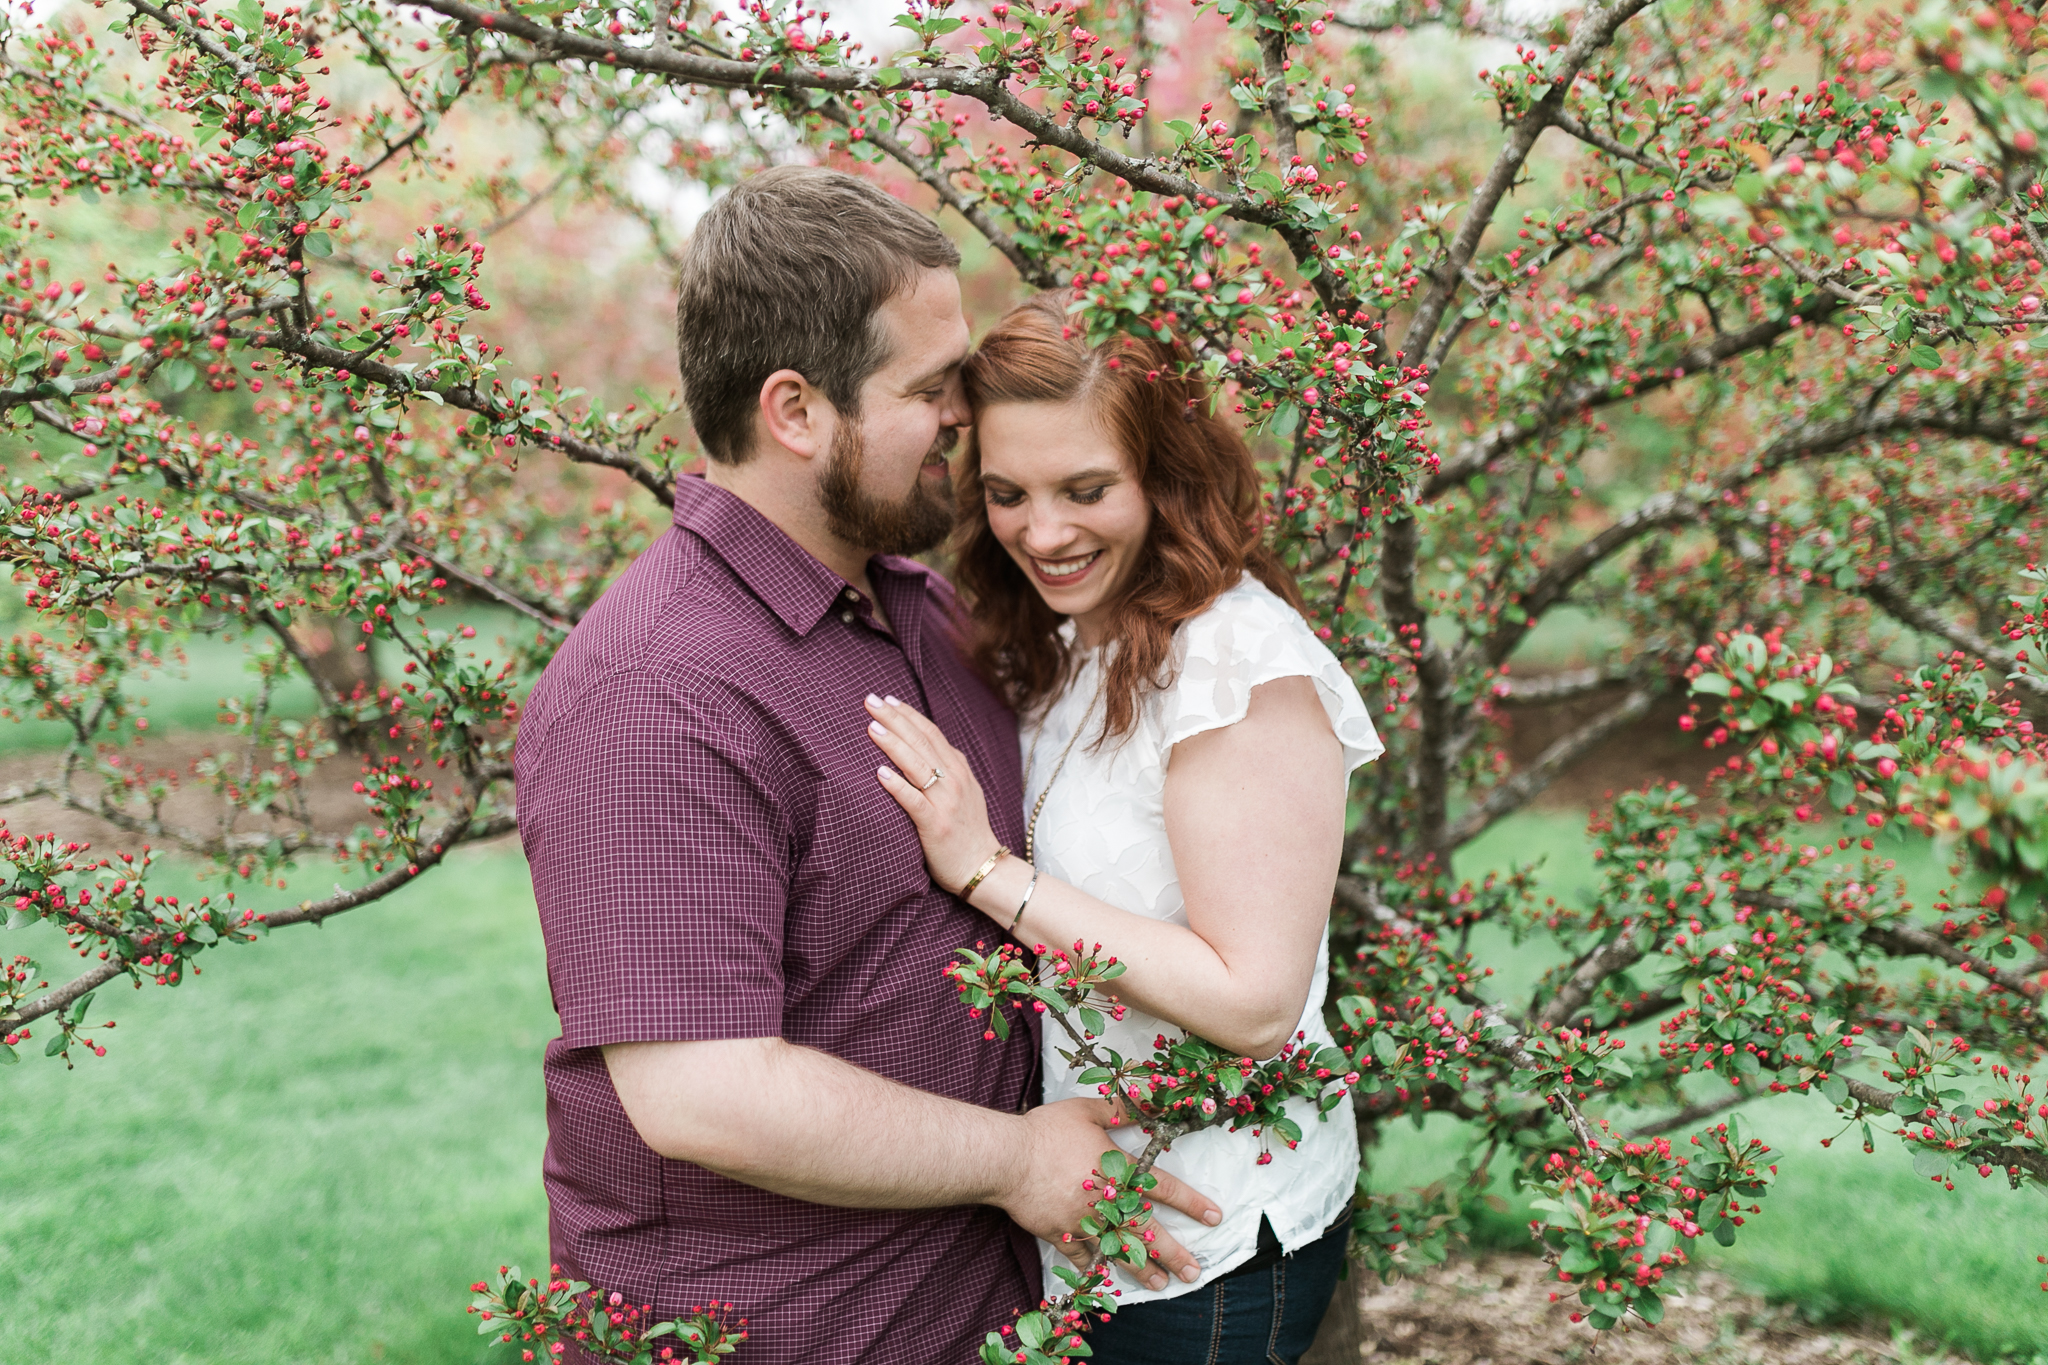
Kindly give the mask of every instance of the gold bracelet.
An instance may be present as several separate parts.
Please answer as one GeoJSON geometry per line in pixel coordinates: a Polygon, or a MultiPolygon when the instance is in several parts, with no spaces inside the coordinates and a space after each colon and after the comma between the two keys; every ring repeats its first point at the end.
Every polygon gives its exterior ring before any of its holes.
{"type": "Polygon", "coordinates": [[[1017,929],[1034,893],[1039,877],[1038,870],[1034,866],[1033,871],[1015,915],[1006,932],[1014,936],[1017,929]]]}
{"type": "Polygon", "coordinates": [[[968,900],[979,885],[992,871],[1002,858],[1009,855],[1010,851],[1006,846],[1000,846],[986,859],[964,885],[958,895],[964,901],[968,900]]]}

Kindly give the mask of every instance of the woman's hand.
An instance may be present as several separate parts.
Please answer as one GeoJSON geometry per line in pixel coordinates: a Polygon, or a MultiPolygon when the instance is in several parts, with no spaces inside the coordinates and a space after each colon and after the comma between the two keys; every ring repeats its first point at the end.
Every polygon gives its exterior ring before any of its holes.
{"type": "Polygon", "coordinates": [[[1000,845],[991,828],[984,795],[965,757],[949,744],[937,726],[906,703],[870,695],[865,705],[872,718],[867,733],[894,766],[877,770],[882,785],[912,819],[920,838],[931,875],[940,886],[955,895],[1000,845]]]}

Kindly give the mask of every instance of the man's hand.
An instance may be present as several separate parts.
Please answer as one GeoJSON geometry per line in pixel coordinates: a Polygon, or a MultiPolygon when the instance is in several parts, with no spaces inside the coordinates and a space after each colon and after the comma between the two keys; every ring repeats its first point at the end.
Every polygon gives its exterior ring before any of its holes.
{"type": "MultiPolygon", "coordinates": [[[[1015,1179],[993,1200],[1021,1227],[1061,1249],[1078,1267],[1085,1268],[1093,1261],[1094,1245],[1082,1239],[1079,1226],[1098,1196],[1082,1187],[1112,1143],[1109,1133],[1115,1109],[1107,1100],[1070,1099],[1038,1107],[1024,1116],[1028,1141],[1018,1160],[1015,1179]]],[[[1191,1283],[1201,1274],[1198,1261],[1155,1221],[1152,1225],[1151,1261],[1135,1275],[1146,1287],[1156,1290],[1166,1287],[1169,1273],[1191,1283]]],[[[1221,1221],[1221,1211],[1211,1200],[1168,1173],[1154,1169],[1157,1184],[1149,1198],[1212,1226],[1221,1221]]]]}

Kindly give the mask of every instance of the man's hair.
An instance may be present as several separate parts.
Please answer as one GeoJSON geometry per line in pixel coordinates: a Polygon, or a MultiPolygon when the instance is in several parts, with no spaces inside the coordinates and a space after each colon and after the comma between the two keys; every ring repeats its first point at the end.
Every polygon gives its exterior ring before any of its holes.
{"type": "Polygon", "coordinates": [[[932,222],[867,181],[824,168],[791,166],[769,169],[742,180],[704,214],[688,246],[679,277],[677,320],[679,364],[685,398],[699,439],[710,459],[735,465],[748,459],[760,388],[769,375],[786,367],[802,375],[846,417],[858,416],[860,386],[889,359],[888,340],[876,313],[889,299],[911,288],[920,270],[958,267],[960,252],[932,222]]]}

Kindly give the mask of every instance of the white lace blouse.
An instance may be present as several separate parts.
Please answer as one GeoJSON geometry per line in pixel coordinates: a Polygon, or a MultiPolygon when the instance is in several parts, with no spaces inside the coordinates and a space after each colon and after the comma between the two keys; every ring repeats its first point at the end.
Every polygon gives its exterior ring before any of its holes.
{"type": "MultiPolygon", "coordinates": [[[[1291,675],[1311,678],[1345,754],[1347,773],[1384,752],[1363,700],[1344,669],[1291,607],[1248,574],[1176,633],[1173,683],[1143,698],[1135,728],[1123,741],[1091,751],[1092,734],[1080,735],[1044,802],[1036,831],[1036,858],[1042,871],[1124,911],[1186,926],[1188,921],[1163,818],[1164,779],[1174,744],[1245,718],[1254,686],[1291,675]]],[[[1201,1261],[1204,1284],[1253,1255],[1262,1213],[1289,1253],[1311,1242],[1334,1220],[1352,1194],[1359,1162],[1355,1129],[1346,1106],[1319,1122],[1313,1101],[1295,1100],[1287,1110],[1306,1135],[1294,1150],[1268,1136],[1273,1161],[1258,1165],[1263,1140],[1250,1131],[1207,1130],[1184,1137],[1157,1163],[1218,1202],[1225,1216],[1214,1229],[1160,1206],[1161,1223],[1201,1261]]],[[[1079,725],[1100,726],[1098,658],[1090,656],[1044,713],[1042,734],[1034,719],[1021,726],[1027,755],[1026,799],[1035,801],[1079,725]]],[[[1104,1034],[1107,1044],[1129,1058],[1150,1056],[1155,1036],[1184,1031],[1133,1008],[1104,1034]]],[[[1044,1100],[1097,1095],[1058,1052],[1065,1033],[1047,1026],[1043,1040],[1044,1100]]],[[[1309,998],[1298,1026],[1313,1044],[1332,1041],[1321,1016],[1328,962],[1326,929],[1309,998]]],[[[1173,1281],[1161,1292],[1140,1288],[1119,1275],[1123,1304],[1175,1297],[1199,1286],[1173,1281]]],[[[1046,1295],[1066,1292],[1051,1268],[1066,1261],[1050,1244],[1040,1243],[1046,1295]]],[[[1118,1144],[1136,1154],[1146,1137],[1134,1126],[1116,1133],[1118,1144]]]]}

